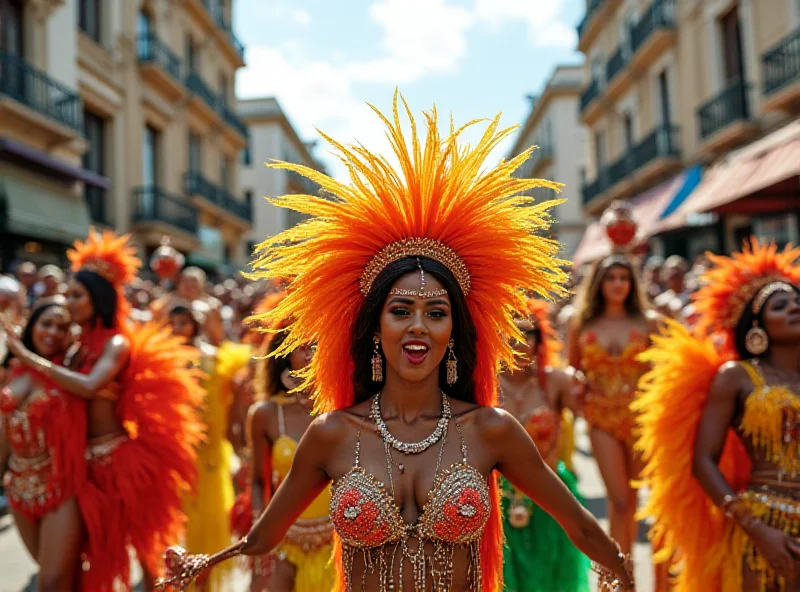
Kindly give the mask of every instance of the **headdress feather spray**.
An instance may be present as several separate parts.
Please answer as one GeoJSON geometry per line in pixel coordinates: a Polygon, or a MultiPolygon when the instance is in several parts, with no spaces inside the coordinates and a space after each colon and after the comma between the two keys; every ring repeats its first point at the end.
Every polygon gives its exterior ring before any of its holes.
{"type": "MultiPolygon", "coordinates": [[[[462,133],[476,121],[456,129],[451,121],[449,133],[440,135],[436,110],[425,114],[427,130],[422,135],[405,101],[401,101],[410,125],[410,146],[402,130],[398,97],[395,93],[391,120],[372,107],[385,126],[399,168],[394,168],[387,159],[359,146],[348,147],[323,134],[349,172],[349,185],[307,167],[283,162],[272,163],[273,167],[293,171],[319,184],[326,196],[291,195],[270,199],[273,204],[306,214],[310,218],[257,246],[254,277],[268,278],[293,277],[287,296],[270,314],[277,319],[294,319],[288,336],[275,355],[283,355],[304,343],[317,342],[316,355],[303,377],[313,390],[317,412],[346,408],[354,403],[353,370],[350,350],[356,317],[366,300],[359,287],[364,269],[381,250],[404,239],[433,239],[456,254],[469,270],[468,308],[477,330],[478,356],[474,376],[477,403],[490,406],[496,403],[496,373],[502,360],[512,366],[515,360],[507,337],[521,335],[515,325],[513,311],[527,308],[522,287],[544,296],[563,292],[562,283],[566,278],[556,257],[559,244],[536,234],[550,225],[549,210],[559,202],[538,203],[523,194],[536,186],[560,190],[560,184],[538,179],[525,179],[514,176],[515,170],[528,158],[533,148],[492,168],[485,163],[490,154],[515,128],[499,129],[499,116],[491,120],[475,148],[459,143],[462,133]]],[[[497,509],[485,532],[482,546],[485,590],[499,590],[502,570],[502,530],[497,509]]],[[[496,485],[491,489],[497,503],[496,485]]]]}

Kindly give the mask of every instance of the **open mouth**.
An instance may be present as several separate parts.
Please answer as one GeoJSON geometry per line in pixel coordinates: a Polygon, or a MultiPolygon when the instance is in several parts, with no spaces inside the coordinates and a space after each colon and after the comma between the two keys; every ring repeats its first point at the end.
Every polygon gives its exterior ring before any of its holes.
{"type": "Polygon", "coordinates": [[[406,358],[411,364],[418,365],[424,362],[428,354],[429,350],[427,345],[419,343],[411,343],[403,346],[403,352],[406,358]]]}

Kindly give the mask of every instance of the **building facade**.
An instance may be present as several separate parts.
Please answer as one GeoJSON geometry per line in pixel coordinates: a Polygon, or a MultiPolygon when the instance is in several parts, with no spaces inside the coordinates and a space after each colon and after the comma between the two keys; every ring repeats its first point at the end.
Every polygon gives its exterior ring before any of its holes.
{"type": "Polygon", "coordinates": [[[275,98],[266,98],[237,101],[237,114],[246,124],[249,134],[249,145],[244,157],[240,175],[240,191],[253,203],[253,227],[248,239],[251,247],[266,239],[292,226],[302,219],[302,215],[287,209],[277,207],[269,203],[265,198],[291,194],[318,194],[319,188],[315,183],[291,171],[266,167],[266,163],[271,160],[280,160],[304,165],[324,172],[324,168],[312,155],[313,145],[302,140],[275,98]]]}
{"type": "MultiPolygon", "coordinates": [[[[653,205],[654,200],[669,209],[676,198],[686,199],[692,193],[680,182],[680,175],[691,177],[692,166],[713,167],[737,149],[786,125],[800,114],[800,6],[799,0],[587,0],[586,16],[578,26],[579,48],[586,56],[584,87],[580,101],[580,119],[588,130],[587,155],[587,178],[581,195],[587,215],[596,216],[614,199],[636,200],[643,215],[655,216],[656,220],[639,220],[647,235],[660,234],[659,209],[653,205]]],[[[666,239],[667,248],[686,240],[694,241],[681,254],[690,255],[708,248],[726,250],[736,241],[732,238],[757,230],[750,214],[742,217],[728,207],[727,211],[710,211],[688,235],[686,228],[670,228],[681,240],[666,239]]],[[[780,189],[783,198],[775,201],[777,211],[788,213],[798,196],[795,191],[780,189]]],[[[787,223],[796,227],[797,219],[789,218],[787,223]]]]}
{"type": "MultiPolygon", "coordinates": [[[[23,34],[15,49],[3,49],[16,34],[0,34],[0,54],[17,64],[6,73],[20,72],[22,84],[0,74],[0,102],[11,116],[0,117],[0,134],[8,141],[25,145],[76,169],[61,185],[72,201],[63,200],[58,213],[69,217],[77,236],[85,234],[89,223],[131,233],[143,256],[148,256],[166,233],[175,247],[188,254],[189,261],[208,268],[245,263],[247,246],[241,237],[251,229],[250,205],[237,192],[240,154],[246,145],[246,129],[235,113],[234,81],[236,70],[244,65],[244,48],[231,31],[232,0],[44,0],[0,0],[0,10],[13,16],[23,34]],[[46,130],[59,124],[58,136],[46,130]],[[37,143],[31,140],[41,133],[45,138],[37,143]]],[[[28,257],[33,241],[29,241],[13,217],[19,201],[37,204],[39,218],[53,223],[51,187],[47,191],[27,189],[21,198],[16,177],[11,182],[13,196],[4,198],[11,215],[11,233],[19,237],[7,242],[8,255],[28,257]]],[[[53,251],[61,250],[75,237],[63,235],[53,251]]],[[[6,30],[10,19],[0,18],[6,30]]]]}
{"type": "MultiPolygon", "coordinates": [[[[538,96],[532,98],[531,110],[521,128],[510,154],[514,156],[531,146],[539,146],[517,173],[525,178],[542,178],[566,184],[563,190],[557,197],[566,199],[565,203],[559,204],[553,212],[557,222],[553,229],[553,234],[564,246],[563,256],[568,259],[572,257],[586,229],[586,219],[583,211],[581,195],[581,181],[585,164],[584,158],[587,133],[578,120],[578,108],[583,76],[581,66],[558,66],[538,96]]],[[[534,189],[535,198],[551,199],[557,196],[550,189],[534,189]]]]}

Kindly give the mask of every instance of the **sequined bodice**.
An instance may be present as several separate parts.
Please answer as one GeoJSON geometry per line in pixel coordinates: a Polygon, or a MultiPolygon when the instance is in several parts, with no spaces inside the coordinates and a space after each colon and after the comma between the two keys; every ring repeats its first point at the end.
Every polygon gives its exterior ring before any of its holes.
{"type": "Polygon", "coordinates": [[[483,476],[467,462],[465,446],[462,441],[462,461],[452,465],[448,470],[438,470],[424,507],[416,524],[409,524],[403,519],[400,509],[381,481],[359,464],[360,434],[356,449],[356,465],[334,484],[331,505],[331,519],[337,532],[345,544],[358,549],[369,549],[395,542],[399,542],[411,537],[454,544],[467,544],[480,540],[491,510],[488,486],[483,476]]]}
{"type": "Polygon", "coordinates": [[[647,349],[649,345],[647,337],[638,331],[632,331],[628,343],[618,355],[613,354],[598,341],[596,333],[588,332],[582,350],[581,366],[587,378],[590,390],[593,394],[609,397],[632,397],[635,392],[639,379],[648,369],[648,365],[639,361],[637,357],[647,349]]]}
{"type": "Polygon", "coordinates": [[[740,426],[742,433],[752,441],[753,446],[763,454],[766,461],[776,465],[781,478],[787,476],[796,479],[800,473],[800,416],[800,396],[784,385],[769,385],[756,365],[749,362],[741,362],[742,366],[747,372],[754,386],[753,392],[747,396],[740,426]]]}
{"type": "MultiPolygon", "coordinates": [[[[555,412],[546,406],[540,406],[531,411],[523,422],[523,426],[533,440],[539,450],[543,453],[552,451],[557,453],[557,448],[556,444],[559,436],[559,421],[555,412]]],[[[549,457],[546,461],[551,465],[549,457]]]]}
{"type": "Polygon", "coordinates": [[[25,458],[32,458],[47,453],[44,429],[47,415],[52,405],[53,399],[59,397],[57,390],[36,386],[33,391],[21,401],[6,388],[0,391],[0,405],[5,433],[15,455],[25,458]]]}

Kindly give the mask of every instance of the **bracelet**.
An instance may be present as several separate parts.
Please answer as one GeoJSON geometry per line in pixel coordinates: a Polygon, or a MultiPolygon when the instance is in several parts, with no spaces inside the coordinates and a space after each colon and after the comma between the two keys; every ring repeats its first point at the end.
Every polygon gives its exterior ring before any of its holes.
{"type": "Polygon", "coordinates": [[[726,516],[736,521],[742,527],[747,529],[755,525],[759,520],[753,513],[746,500],[737,495],[726,495],[723,499],[721,507],[726,516]]]}
{"type": "Polygon", "coordinates": [[[629,583],[629,588],[624,588],[627,584],[621,581],[619,577],[611,570],[596,562],[591,562],[591,569],[599,576],[598,581],[598,592],[615,592],[621,588],[635,590],[633,566],[630,554],[626,555],[620,551],[617,556],[618,560],[621,562],[629,583]]]}
{"type": "Polygon", "coordinates": [[[231,558],[240,555],[247,542],[247,537],[244,537],[236,544],[214,555],[201,554],[197,555],[187,553],[185,549],[176,546],[168,548],[164,555],[166,570],[166,577],[156,581],[155,590],[165,590],[168,586],[181,592],[186,591],[192,582],[216,565],[231,558]]]}

